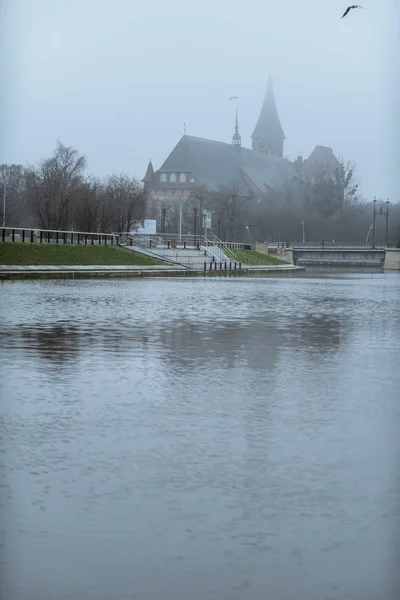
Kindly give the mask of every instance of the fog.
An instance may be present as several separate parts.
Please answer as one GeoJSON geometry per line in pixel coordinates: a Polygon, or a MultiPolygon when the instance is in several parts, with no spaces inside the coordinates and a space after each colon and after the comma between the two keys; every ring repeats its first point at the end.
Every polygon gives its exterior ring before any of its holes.
{"type": "Polygon", "coordinates": [[[365,199],[376,196],[398,201],[399,175],[395,174],[400,144],[400,122],[396,109],[399,103],[399,72],[397,64],[400,12],[397,0],[365,0],[366,10],[353,10],[345,19],[340,18],[348,3],[344,0],[287,0],[281,3],[270,0],[230,1],[189,3],[185,0],[155,1],[141,4],[128,0],[1,0],[1,121],[2,136],[0,162],[24,164],[52,154],[57,139],[75,147],[88,158],[88,170],[99,177],[115,171],[143,177],[150,157],[158,169],[182,135],[185,122],[188,134],[229,142],[234,130],[234,107],[229,97],[239,95],[239,123],[243,146],[250,147],[250,137],[259,114],[268,75],[272,75],[277,106],[286,137],[284,155],[293,160],[300,153],[307,157],[316,144],[330,145],[338,156],[357,163],[365,199]]]}

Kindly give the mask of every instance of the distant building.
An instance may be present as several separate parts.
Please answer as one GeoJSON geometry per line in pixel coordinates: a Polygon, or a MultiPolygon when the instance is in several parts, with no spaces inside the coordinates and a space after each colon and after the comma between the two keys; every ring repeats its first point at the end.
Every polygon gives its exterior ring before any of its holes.
{"type": "Polygon", "coordinates": [[[261,111],[252,135],[252,149],[246,148],[242,146],[238,123],[237,112],[234,133],[231,144],[184,134],[159,169],[155,171],[150,160],[143,182],[147,190],[149,204],[155,216],[159,216],[160,207],[176,200],[184,200],[200,187],[208,191],[234,185],[241,190],[240,194],[249,198],[260,200],[270,193],[281,191],[283,186],[291,187],[293,197],[299,185],[299,174],[311,177],[315,171],[322,166],[334,175],[340,164],[330,147],[317,146],[306,160],[299,156],[293,163],[283,157],[285,135],[281,124],[276,106],[271,79],[269,79],[261,111]]]}

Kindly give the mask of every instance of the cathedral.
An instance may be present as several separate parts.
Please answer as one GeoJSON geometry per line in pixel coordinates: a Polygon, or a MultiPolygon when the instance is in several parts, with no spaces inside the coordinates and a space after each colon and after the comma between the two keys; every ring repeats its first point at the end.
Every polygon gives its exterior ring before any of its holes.
{"type": "Polygon", "coordinates": [[[239,129],[237,111],[234,133],[231,144],[184,134],[159,169],[155,171],[150,160],[143,182],[147,193],[149,209],[157,215],[160,205],[164,206],[176,200],[185,200],[199,187],[207,191],[216,191],[222,187],[230,187],[234,185],[242,196],[261,201],[271,193],[291,188],[293,198],[299,185],[299,173],[306,174],[310,177],[321,167],[334,174],[340,165],[331,148],[317,145],[310,156],[304,160],[300,156],[293,162],[283,158],[285,137],[276,106],[271,78],[269,78],[261,110],[252,135],[252,149],[243,147],[239,129]]]}

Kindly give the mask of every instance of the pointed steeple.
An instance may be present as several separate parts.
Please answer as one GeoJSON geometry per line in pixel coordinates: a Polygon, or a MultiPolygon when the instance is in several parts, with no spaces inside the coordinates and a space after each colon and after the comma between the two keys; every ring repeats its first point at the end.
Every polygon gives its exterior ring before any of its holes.
{"type": "Polygon", "coordinates": [[[154,179],[154,170],[151,159],[150,158],[148,165],[145,176],[142,180],[143,183],[151,183],[154,179]]]}
{"type": "Polygon", "coordinates": [[[239,132],[238,121],[238,110],[236,106],[236,113],[235,128],[235,132],[232,138],[232,144],[236,146],[241,146],[241,137],[239,132]]]}
{"type": "Polygon", "coordinates": [[[271,154],[278,156],[283,157],[283,145],[285,137],[279,118],[276,106],[273,90],[271,75],[268,80],[266,92],[264,100],[258,120],[252,136],[252,149],[271,154]]]}

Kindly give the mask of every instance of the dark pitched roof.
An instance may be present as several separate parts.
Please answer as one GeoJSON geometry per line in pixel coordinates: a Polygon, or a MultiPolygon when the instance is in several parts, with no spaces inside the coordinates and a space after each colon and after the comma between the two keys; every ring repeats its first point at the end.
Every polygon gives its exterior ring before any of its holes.
{"type": "Polygon", "coordinates": [[[317,145],[305,162],[305,166],[308,171],[312,173],[316,172],[320,167],[327,168],[333,173],[340,168],[340,163],[337,159],[333,152],[332,148],[324,146],[317,145]]]}
{"type": "Polygon", "coordinates": [[[268,154],[244,148],[240,149],[234,145],[196,137],[184,135],[157,172],[173,172],[188,171],[192,172],[199,182],[209,190],[216,189],[222,185],[227,186],[238,182],[248,194],[250,190],[246,183],[245,175],[252,181],[254,185],[262,191],[266,191],[270,188],[277,190],[286,178],[295,175],[295,171],[293,165],[285,159],[268,154]]]}
{"type": "Polygon", "coordinates": [[[274,139],[283,141],[285,137],[281,123],[278,115],[273,90],[271,77],[269,79],[264,100],[259,117],[252,136],[253,139],[274,139]]]}

